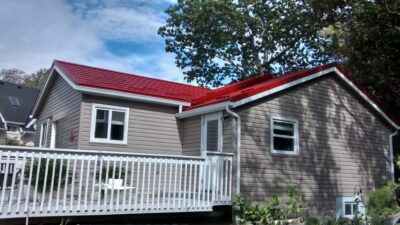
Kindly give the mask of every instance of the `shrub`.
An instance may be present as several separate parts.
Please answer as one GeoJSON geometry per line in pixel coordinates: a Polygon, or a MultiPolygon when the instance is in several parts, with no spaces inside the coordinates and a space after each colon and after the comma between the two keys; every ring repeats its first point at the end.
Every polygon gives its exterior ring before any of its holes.
{"type": "MultiPolygon", "coordinates": [[[[49,192],[51,188],[51,182],[53,175],[54,159],[49,159],[47,171],[47,177],[45,181],[45,178],[47,159],[34,159],[33,167],[32,170],[31,185],[34,186],[36,185],[36,179],[38,179],[38,191],[41,192],[43,191],[44,185],[46,185],[44,192],[49,192]],[[40,166],[38,165],[40,160],[40,166]],[[38,172],[39,169],[39,174],[38,172]]],[[[71,173],[67,170],[66,161],[65,159],[63,162],[61,178],[61,187],[64,187],[66,180],[66,176],[68,172],[68,183],[70,183],[72,178],[71,177],[71,173]]],[[[53,190],[57,190],[58,184],[61,160],[57,160],[55,167],[54,177],[53,190]]],[[[30,167],[31,166],[27,166],[24,173],[26,179],[29,179],[30,167]]]]}
{"type": "Polygon", "coordinates": [[[372,216],[387,216],[395,213],[398,211],[398,207],[391,188],[387,186],[380,188],[370,193],[369,198],[367,204],[367,213],[372,216]]]}
{"type": "Polygon", "coordinates": [[[322,225],[322,223],[316,218],[312,217],[310,218],[305,221],[305,225],[322,225]]]}
{"type": "Polygon", "coordinates": [[[4,142],[5,145],[10,145],[17,146],[21,145],[20,141],[16,140],[18,139],[6,138],[4,142]]]}
{"type": "Polygon", "coordinates": [[[239,207],[237,214],[239,224],[252,224],[256,225],[267,224],[276,224],[275,221],[279,221],[279,224],[286,223],[285,220],[287,219],[298,218],[299,214],[304,210],[301,206],[300,198],[298,192],[295,188],[289,187],[284,189],[288,199],[284,202],[281,197],[274,195],[263,204],[251,204],[243,197],[239,197],[235,199],[234,204],[239,207]]]}

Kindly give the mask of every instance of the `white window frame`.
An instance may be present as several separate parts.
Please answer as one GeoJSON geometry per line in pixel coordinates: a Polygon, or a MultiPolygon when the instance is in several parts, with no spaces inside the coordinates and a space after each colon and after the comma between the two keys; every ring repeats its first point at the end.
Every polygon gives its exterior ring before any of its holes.
{"type": "Polygon", "coordinates": [[[270,148],[272,153],[275,154],[295,155],[299,155],[299,133],[298,120],[279,116],[271,116],[270,121],[270,148]],[[285,135],[282,135],[274,134],[274,127],[273,122],[275,121],[279,121],[293,124],[294,132],[294,133],[293,137],[285,135]],[[292,151],[286,151],[278,150],[274,149],[274,137],[292,138],[294,141],[294,150],[292,151]]]}
{"type": "Polygon", "coordinates": [[[201,137],[201,150],[202,156],[205,156],[207,152],[207,122],[211,120],[218,120],[218,145],[217,143],[218,148],[217,152],[222,152],[223,146],[223,124],[222,119],[223,121],[223,116],[222,112],[216,112],[218,113],[204,114],[202,116],[201,137]]]}
{"type": "Polygon", "coordinates": [[[129,117],[129,108],[102,104],[93,104],[92,107],[91,123],[90,134],[90,142],[97,143],[118,144],[127,144],[128,134],[128,129],[129,123],[128,125],[129,117]],[[96,115],[97,110],[98,109],[107,110],[111,111],[124,112],[125,114],[124,123],[124,127],[123,140],[112,140],[110,139],[111,135],[111,125],[112,113],[109,113],[108,120],[107,138],[95,138],[96,115]]]}
{"type": "Polygon", "coordinates": [[[40,134],[39,143],[39,147],[44,148],[48,147],[47,146],[48,132],[49,126],[48,128],[49,124],[49,119],[47,119],[46,122],[41,123],[40,128],[40,134]],[[46,125],[46,129],[44,131],[43,128],[44,130],[44,125],[46,125]]]}

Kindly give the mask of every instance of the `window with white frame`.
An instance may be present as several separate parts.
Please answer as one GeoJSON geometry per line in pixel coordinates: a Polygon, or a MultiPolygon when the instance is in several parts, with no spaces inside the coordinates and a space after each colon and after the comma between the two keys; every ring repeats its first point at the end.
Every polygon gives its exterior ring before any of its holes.
{"type": "Polygon", "coordinates": [[[299,152],[298,127],[298,122],[297,120],[278,117],[271,117],[271,149],[272,153],[293,154],[298,154],[299,152]]]}
{"type": "Polygon", "coordinates": [[[336,218],[346,218],[353,219],[357,212],[359,216],[365,216],[365,206],[363,202],[361,201],[356,201],[356,197],[338,197],[336,200],[336,218]]]}
{"type": "Polygon", "coordinates": [[[128,121],[129,115],[129,108],[104,105],[93,104],[93,107],[91,125],[91,142],[115,143],[116,144],[126,144],[127,142],[128,121]]]}
{"type": "Polygon", "coordinates": [[[47,142],[48,126],[48,121],[45,122],[41,124],[40,134],[39,147],[47,147],[47,142]]]}

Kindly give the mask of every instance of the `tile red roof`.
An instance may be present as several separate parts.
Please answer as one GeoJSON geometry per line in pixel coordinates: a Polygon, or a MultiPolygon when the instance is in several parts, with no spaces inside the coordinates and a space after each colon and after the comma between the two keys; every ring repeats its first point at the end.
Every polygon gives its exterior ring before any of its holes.
{"type": "Polygon", "coordinates": [[[63,70],[76,85],[103,89],[143,95],[181,101],[189,102],[194,99],[207,93],[211,90],[210,89],[168,81],[119,72],[82,65],[60,61],[55,60],[54,64],[59,68],[63,70]]]}

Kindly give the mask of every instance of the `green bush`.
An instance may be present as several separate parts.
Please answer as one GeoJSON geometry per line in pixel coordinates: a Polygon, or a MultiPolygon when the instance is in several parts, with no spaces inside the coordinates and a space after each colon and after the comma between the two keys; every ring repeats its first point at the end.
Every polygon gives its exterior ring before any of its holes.
{"type": "Polygon", "coordinates": [[[387,186],[385,186],[374,191],[369,194],[369,198],[367,204],[367,211],[368,215],[373,216],[387,216],[395,213],[399,211],[398,207],[391,188],[387,186]]]}
{"type": "Polygon", "coordinates": [[[286,201],[283,201],[281,197],[274,195],[263,204],[251,204],[243,197],[239,197],[234,200],[234,204],[239,208],[236,215],[238,219],[239,224],[243,224],[246,225],[251,224],[258,225],[271,224],[275,224],[275,221],[280,221],[280,223],[284,223],[284,220],[298,218],[300,214],[304,209],[302,208],[298,191],[295,188],[289,187],[285,189],[285,193],[288,198],[286,201]]]}
{"type": "Polygon", "coordinates": [[[17,146],[21,145],[20,141],[16,140],[18,139],[6,138],[4,142],[4,145],[10,145],[17,146]]]}
{"type": "Polygon", "coordinates": [[[305,225],[322,225],[322,223],[316,218],[312,217],[310,218],[305,221],[305,225]]]}
{"type": "MultiPolygon", "coordinates": [[[[54,159],[49,159],[47,171],[47,177],[45,176],[46,170],[47,159],[34,159],[32,174],[30,185],[34,187],[36,184],[36,179],[38,180],[37,187],[39,192],[43,192],[44,185],[46,185],[44,192],[49,192],[51,189],[51,182],[53,175],[54,159]],[[40,165],[38,164],[40,160],[40,165]]],[[[68,172],[68,183],[71,183],[71,172],[67,171],[66,160],[64,160],[63,163],[61,178],[61,187],[63,188],[65,184],[67,172],[68,172]]],[[[56,162],[54,176],[53,191],[58,189],[58,184],[61,160],[57,158],[56,162]]],[[[24,173],[26,179],[29,179],[30,168],[28,165],[24,173]]]]}

